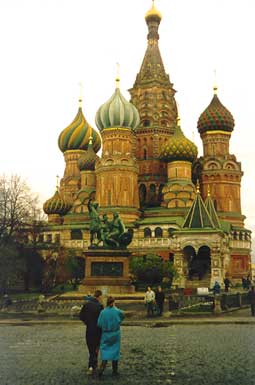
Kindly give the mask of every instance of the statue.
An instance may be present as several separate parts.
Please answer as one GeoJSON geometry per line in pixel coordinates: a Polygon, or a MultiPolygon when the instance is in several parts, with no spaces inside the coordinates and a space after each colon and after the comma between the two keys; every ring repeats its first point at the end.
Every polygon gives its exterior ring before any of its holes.
{"type": "Polygon", "coordinates": [[[96,248],[100,248],[100,247],[110,249],[122,248],[126,248],[130,244],[132,240],[132,235],[131,231],[126,230],[125,226],[120,217],[118,213],[113,213],[113,217],[112,221],[109,221],[107,215],[104,213],[101,220],[98,211],[99,206],[97,202],[93,202],[91,198],[88,203],[88,208],[90,219],[90,239],[91,247],[96,248]]]}

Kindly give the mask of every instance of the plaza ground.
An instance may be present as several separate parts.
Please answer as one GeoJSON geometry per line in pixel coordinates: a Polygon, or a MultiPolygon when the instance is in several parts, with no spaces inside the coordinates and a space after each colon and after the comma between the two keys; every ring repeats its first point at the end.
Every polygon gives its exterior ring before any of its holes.
{"type": "Polygon", "coordinates": [[[199,319],[189,318],[182,320],[172,320],[173,324],[169,324],[170,320],[163,320],[157,323],[156,319],[148,321],[142,319],[139,327],[137,321],[127,320],[126,325],[122,327],[122,358],[120,364],[120,377],[116,379],[111,377],[110,366],[102,380],[88,378],[86,374],[87,352],[84,340],[84,326],[78,321],[60,321],[52,319],[47,322],[37,319],[24,321],[15,319],[2,319],[0,325],[0,385],[56,385],[115,384],[124,385],[128,384],[137,385],[171,384],[182,385],[190,384],[223,385],[250,385],[255,384],[254,362],[255,358],[255,325],[254,318],[250,317],[249,309],[245,309],[232,315],[210,318],[199,319]]]}

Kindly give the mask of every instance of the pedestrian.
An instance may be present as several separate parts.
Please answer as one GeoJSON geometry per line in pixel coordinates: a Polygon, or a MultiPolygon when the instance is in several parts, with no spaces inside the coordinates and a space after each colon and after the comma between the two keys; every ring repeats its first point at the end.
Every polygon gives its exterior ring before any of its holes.
{"type": "Polygon", "coordinates": [[[162,290],[161,286],[158,286],[158,288],[156,292],[155,297],[157,308],[157,314],[160,316],[162,316],[164,305],[165,295],[163,291],[162,290]]]}
{"type": "Polygon", "coordinates": [[[86,325],[86,342],[88,349],[89,353],[88,370],[88,374],[92,374],[95,375],[96,373],[98,361],[98,355],[100,343],[101,335],[101,329],[97,325],[98,319],[100,314],[103,309],[102,300],[102,294],[101,290],[96,290],[94,296],[89,296],[88,302],[84,304],[81,310],[79,317],[82,322],[86,325]]]}
{"type": "Polygon", "coordinates": [[[8,310],[8,307],[12,304],[12,300],[11,299],[7,293],[5,293],[3,297],[3,308],[4,310],[8,310]]]}
{"type": "Polygon", "coordinates": [[[249,291],[250,290],[251,284],[252,283],[250,277],[250,275],[248,275],[246,281],[246,287],[249,291]]]}
{"type": "Polygon", "coordinates": [[[254,286],[252,286],[250,291],[248,293],[248,297],[251,307],[251,315],[254,316],[255,316],[255,291],[254,286]]]}
{"type": "Polygon", "coordinates": [[[229,290],[229,286],[230,288],[231,283],[228,277],[225,277],[224,281],[225,291],[226,292],[230,291],[229,290]]]}
{"type": "Polygon", "coordinates": [[[242,286],[244,290],[247,288],[247,282],[245,277],[242,277],[242,286]]]}
{"type": "Polygon", "coordinates": [[[107,302],[107,306],[100,314],[98,321],[98,327],[100,327],[102,331],[100,346],[100,354],[102,362],[99,371],[99,377],[101,377],[106,367],[108,360],[112,361],[112,372],[113,376],[118,376],[118,362],[120,358],[120,344],[121,336],[120,327],[121,323],[124,318],[124,312],[115,306],[115,299],[112,297],[108,297],[107,302]]]}
{"type": "Polygon", "coordinates": [[[149,317],[154,315],[154,310],[155,298],[155,294],[151,287],[147,287],[147,291],[146,291],[144,300],[147,308],[147,316],[149,317]]]}
{"type": "Polygon", "coordinates": [[[220,294],[221,288],[221,287],[218,281],[215,281],[213,288],[213,291],[214,295],[219,294],[220,294]]]}

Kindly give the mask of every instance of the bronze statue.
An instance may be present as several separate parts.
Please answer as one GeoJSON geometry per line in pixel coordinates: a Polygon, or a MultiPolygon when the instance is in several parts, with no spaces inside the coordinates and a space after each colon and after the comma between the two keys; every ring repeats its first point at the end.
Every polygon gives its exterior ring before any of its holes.
{"type": "Polygon", "coordinates": [[[93,202],[91,198],[88,203],[88,208],[90,219],[90,247],[97,248],[106,248],[110,249],[117,248],[126,248],[132,240],[132,233],[126,229],[124,224],[120,218],[118,213],[113,213],[113,220],[109,221],[107,216],[108,215],[104,214],[101,220],[98,211],[99,206],[97,202],[93,202]]]}

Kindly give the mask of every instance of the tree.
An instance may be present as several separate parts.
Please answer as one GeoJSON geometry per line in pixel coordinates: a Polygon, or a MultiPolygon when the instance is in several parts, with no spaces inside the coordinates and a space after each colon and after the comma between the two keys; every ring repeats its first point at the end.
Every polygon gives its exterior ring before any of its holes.
{"type": "Polygon", "coordinates": [[[38,196],[34,195],[25,181],[15,174],[9,177],[2,175],[0,178],[0,244],[7,244],[15,237],[15,233],[19,232],[24,225],[30,221],[38,204],[38,196]]]}
{"type": "Polygon", "coordinates": [[[84,263],[84,259],[80,257],[74,257],[73,255],[69,254],[66,259],[65,264],[66,269],[70,276],[70,280],[72,285],[73,285],[74,290],[75,288],[76,290],[78,283],[79,285],[84,277],[84,272],[85,268],[84,263]]]}
{"type": "Polygon", "coordinates": [[[177,274],[176,270],[172,262],[164,261],[161,257],[156,255],[151,254],[146,256],[140,257],[142,256],[135,256],[131,259],[130,264],[130,269],[135,278],[136,279],[145,283],[154,284],[161,283],[164,277],[168,280],[169,287],[171,286],[172,280],[177,274]]]}
{"type": "Polygon", "coordinates": [[[24,262],[22,258],[16,245],[10,243],[7,245],[0,245],[0,288],[3,292],[7,292],[10,288],[16,286],[19,281],[20,283],[24,269],[24,262]]]}
{"type": "Polygon", "coordinates": [[[32,274],[36,280],[39,281],[39,271],[42,264],[42,260],[36,250],[36,240],[42,225],[40,210],[38,206],[38,196],[32,193],[26,182],[16,175],[8,177],[3,174],[0,178],[0,262],[2,273],[2,282],[5,286],[9,282],[13,286],[15,281],[14,277],[23,278],[26,288],[28,290],[32,274]],[[28,241],[28,237],[32,240],[30,245],[28,241]]]}

